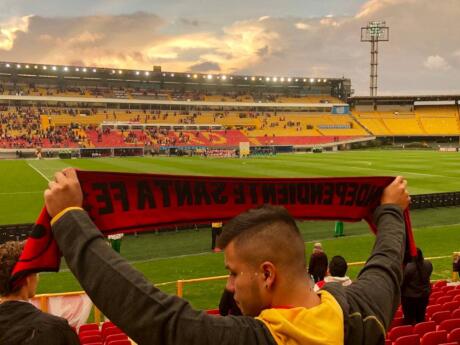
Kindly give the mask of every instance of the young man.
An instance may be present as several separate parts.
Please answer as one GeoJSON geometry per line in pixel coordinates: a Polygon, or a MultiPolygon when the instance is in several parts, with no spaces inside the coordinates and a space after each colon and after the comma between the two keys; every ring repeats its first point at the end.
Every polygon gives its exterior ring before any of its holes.
{"type": "Polygon", "coordinates": [[[320,281],[315,284],[315,291],[317,291],[322,288],[323,288],[326,283],[336,282],[343,286],[347,286],[352,284],[352,280],[346,275],[347,269],[348,268],[346,260],[342,256],[338,255],[333,257],[329,263],[328,268],[328,274],[324,278],[324,280],[320,281]]]}
{"type": "Polygon", "coordinates": [[[304,243],[294,222],[284,208],[267,206],[241,214],[226,225],[219,241],[225,252],[225,263],[230,272],[227,285],[245,316],[239,317],[214,317],[193,309],[185,300],[163,293],[152,285],[149,281],[106,245],[102,235],[81,207],[83,197],[75,171],[69,168],[57,173],[44,195],[48,213],[53,217],[52,226],[56,240],[70,268],[99,309],[139,344],[316,344],[384,344],[385,332],[399,303],[405,235],[402,210],[408,206],[410,200],[406,188],[407,182],[400,176],[382,193],[381,206],[375,211],[375,220],[379,231],[372,254],[355,283],[346,289],[338,284],[330,283],[319,294],[313,293],[311,281],[307,278],[304,243]]]}
{"type": "Polygon", "coordinates": [[[14,290],[12,290],[9,284],[10,275],[15,264],[19,258],[23,248],[23,242],[12,242],[1,244],[0,246],[0,344],[4,345],[35,344],[66,345],[79,344],[78,337],[68,324],[67,320],[42,312],[27,301],[34,296],[38,282],[38,274],[31,274],[25,277],[21,286],[14,290]]]}

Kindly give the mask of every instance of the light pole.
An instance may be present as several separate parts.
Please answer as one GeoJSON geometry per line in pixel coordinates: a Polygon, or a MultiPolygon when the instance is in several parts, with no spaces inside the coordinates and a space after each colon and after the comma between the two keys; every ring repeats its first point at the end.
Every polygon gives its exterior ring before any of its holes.
{"type": "Polygon", "coordinates": [[[370,73],[370,96],[377,96],[377,81],[378,75],[377,71],[378,63],[378,42],[383,41],[389,41],[389,28],[384,21],[373,21],[369,22],[367,26],[361,28],[361,42],[371,42],[371,50],[370,73]]]}

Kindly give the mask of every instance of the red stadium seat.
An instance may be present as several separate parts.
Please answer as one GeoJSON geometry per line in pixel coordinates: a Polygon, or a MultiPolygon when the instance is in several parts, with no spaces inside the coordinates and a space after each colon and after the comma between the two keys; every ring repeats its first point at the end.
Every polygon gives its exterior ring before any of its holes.
{"type": "Polygon", "coordinates": [[[449,311],[441,311],[434,313],[431,317],[431,321],[433,321],[437,323],[438,325],[443,321],[451,318],[451,312],[449,311]]]}
{"type": "Polygon", "coordinates": [[[460,289],[457,289],[456,288],[449,290],[446,294],[446,295],[450,295],[455,296],[460,295],[460,289]]]}
{"type": "Polygon", "coordinates": [[[397,338],[393,345],[419,345],[420,343],[420,339],[418,335],[416,334],[411,334],[413,335],[408,335],[397,338]]]}
{"type": "Polygon", "coordinates": [[[438,304],[433,304],[435,305],[431,305],[427,306],[426,310],[426,314],[425,315],[427,320],[429,320],[434,313],[440,311],[442,311],[442,305],[438,304]]]}
{"type": "Polygon", "coordinates": [[[387,339],[385,339],[385,345],[392,345],[393,344],[391,340],[387,339]]]}
{"type": "Polygon", "coordinates": [[[394,318],[396,318],[403,317],[403,313],[402,309],[398,308],[394,316],[394,318]]]}
{"type": "Polygon", "coordinates": [[[438,291],[436,292],[432,292],[430,296],[430,300],[432,298],[436,299],[440,297],[443,297],[445,295],[442,291],[438,291]]]}
{"type": "Polygon", "coordinates": [[[460,308],[460,301],[453,301],[445,303],[442,306],[442,310],[453,311],[459,308],[460,308]]]}
{"type": "Polygon", "coordinates": [[[101,331],[102,331],[106,328],[108,327],[112,327],[116,326],[113,322],[109,321],[107,321],[103,323],[101,327],[101,331]]]}
{"type": "Polygon", "coordinates": [[[455,286],[445,286],[441,288],[441,290],[443,293],[447,293],[447,292],[455,289],[455,286]]]}
{"type": "Polygon", "coordinates": [[[219,310],[220,309],[212,309],[210,310],[206,310],[206,313],[210,315],[220,315],[219,310]]]}
{"type": "Polygon", "coordinates": [[[404,318],[402,317],[397,317],[399,318],[394,318],[392,321],[388,330],[389,331],[395,327],[404,325],[404,318]]]}
{"type": "Polygon", "coordinates": [[[102,343],[102,339],[101,335],[93,335],[89,336],[84,336],[81,338],[80,339],[80,343],[83,345],[93,343],[102,343]]]}
{"type": "Polygon", "coordinates": [[[99,331],[99,325],[96,323],[92,323],[88,324],[84,324],[79,327],[78,333],[80,333],[84,331],[95,330],[99,331]]]}
{"type": "Polygon", "coordinates": [[[459,345],[458,342],[450,342],[446,343],[442,343],[438,345],[459,345]]]}
{"type": "Polygon", "coordinates": [[[460,290],[460,284],[458,285],[456,285],[455,289],[460,290]]]}
{"type": "Polygon", "coordinates": [[[101,332],[98,330],[85,330],[81,332],[78,335],[81,340],[82,337],[93,336],[97,336],[101,337],[101,332]]]}
{"type": "Polygon", "coordinates": [[[109,336],[115,334],[123,334],[123,331],[117,327],[115,326],[111,326],[113,327],[108,327],[103,330],[102,335],[102,336],[104,340],[109,336]]]}
{"type": "Polygon", "coordinates": [[[459,308],[455,310],[454,310],[451,315],[451,317],[456,319],[459,318],[460,318],[460,308],[459,308]]]}
{"type": "Polygon", "coordinates": [[[441,280],[437,281],[437,282],[433,284],[433,288],[438,288],[443,287],[447,285],[447,281],[445,280],[441,280]]]}
{"type": "Polygon", "coordinates": [[[425,333],[429,332],[436,331],[436,323],[433,321],[424,321],[426,322],[421,322],[413,326],[413,333],[416,334],[418,334],[421,338],[425,333]]]}
{"type": "Polygon", "coordinates": [[[131,341],[127,340],[117,340],[113,341],[105,344],[108,345],[132,345],[131,341]]]}
{"type": "Polygon", "coordinates": [[[404,336],[413,334],[413,329],[412,325],[405,325],[401,326],[397,326],[393,328],[388,332],[387,337],[389,339],[393,342],[398,338],[404,336]]]}
{"type": "Polygon", "coordinates": [[[460,319],[449,319],[442,321],[438,326],[438,330],[446,330],[448,333],[457,328],[460,328],[460,319]]]}
{"type": "Polygon", "coordinates": [[[128,340],[128,336],[127,335],[123,333],[118,333],[120,334],[112,334],[107,336],[104,342],[107,344],[107,343],[112,342],[118,340],[128,340]]]}
{"type": "Polygon", "coordinates": [[[443,296],[438,298],[436,301],[437,304],[441,304],[441,305],[448,302],[452,301],[454,296],[449,295],[445,295],[443,296]]]}
{"type": "Polygon", "coordinates": [[[436,331],[432,332],[429,332],[424,335],[421,339],[421,345],[439,345],[439,344],[447,342],[447,332],[445,331],[436,331]]]}
{"type": "MultiPolygon", "coordinates": [[[[460,295],[456,295],[456,297],[455,295],[452,301],[460,301],[460,295]]],[[[456,290],[456,291],[460,291],[460,290],[456,290]]]]}
{"type": "Polygon", "coordinates": [[[460,343],[460,328],[457,328],[453,330],[448,334],[448,341],[451,342],[456,341],[460,343]]]}

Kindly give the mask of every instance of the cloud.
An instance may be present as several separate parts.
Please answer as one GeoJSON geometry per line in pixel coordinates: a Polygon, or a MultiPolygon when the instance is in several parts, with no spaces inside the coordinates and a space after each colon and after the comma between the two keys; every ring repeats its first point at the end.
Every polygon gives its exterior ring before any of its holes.
{"type": "Polygon", "coordinates": [[[27,32],[29,25],[29,20],[32,16],[23,16],[21,17],[13,17],[4,22],[0,22],[0,50],[12,50],[14,42],[19,32],[27,32]]]}
{"type": "Polygon", "coordinates": [[[219,64],[212,62],[204,62],[196,64],[190,66],[189,70],[192,72],[205,73],[216,73],[222,70],[221,69],[219,65],[219,64]]]}
{"type": "Polygon", "coordinates": [[[450,69],[451,67],[444,58],[438,55],[433,55],[435,56],[430,56],[425,60],[423,64],[427,69],[434,70],[440,70],[444,71],[450,69]]]}

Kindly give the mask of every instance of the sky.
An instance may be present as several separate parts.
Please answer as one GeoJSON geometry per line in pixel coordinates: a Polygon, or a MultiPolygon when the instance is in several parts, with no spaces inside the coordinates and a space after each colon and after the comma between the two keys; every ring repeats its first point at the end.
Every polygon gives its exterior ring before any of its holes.
{"type": "Polygon", "coordinates": [[[350,78],[356,95],[369,95],[370,44],[360,42],[360,29],[371,21],[385,21],[390,28],[390,41],[379,43],[379,95],[418,94],[460,94],[460,0],[191,0],[0,0],[0,61],[140,69],[151,70],[153,65],[161,65],[164,71],[317,78],[340,77],[350,78]]]}

